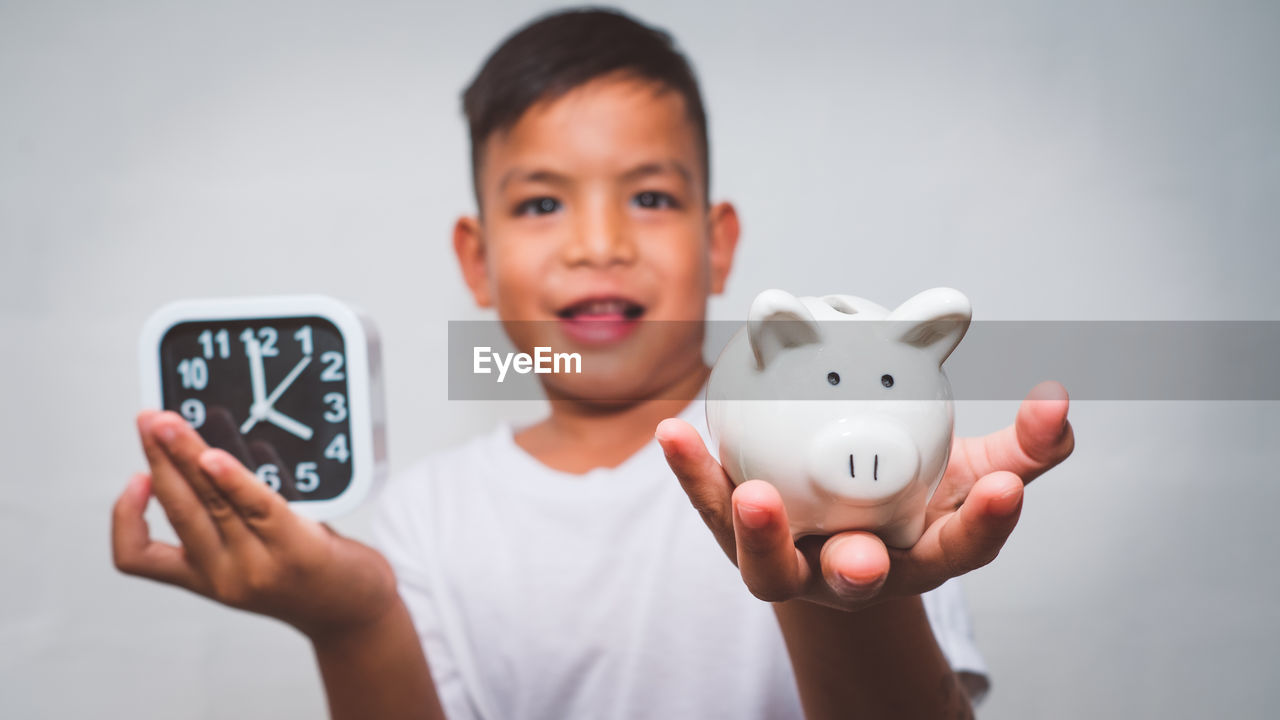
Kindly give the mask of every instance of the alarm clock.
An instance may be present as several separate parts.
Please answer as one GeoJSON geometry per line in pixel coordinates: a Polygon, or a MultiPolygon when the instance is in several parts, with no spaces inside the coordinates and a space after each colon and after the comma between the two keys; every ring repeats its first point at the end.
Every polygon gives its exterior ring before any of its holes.
{"type": "Polygon", "coordinates": [[[296,512],[317,519],[332,518],[354,509],[386,472],[384,405],[381,374],[380,345],[375,327],[367,317],[335,298],[319,295],[183,300],[161,307],[145,321],[139,344],[144,407],[176,411],[212,446],[225,449],[287,500],[296,512]]]}

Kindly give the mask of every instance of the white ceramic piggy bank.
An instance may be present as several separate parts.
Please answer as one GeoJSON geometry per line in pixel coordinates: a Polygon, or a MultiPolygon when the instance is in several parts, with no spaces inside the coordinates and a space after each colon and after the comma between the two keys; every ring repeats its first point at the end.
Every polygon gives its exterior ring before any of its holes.
{"type": "Polygon", "coordinates": [[[736,485],[748,479],[764,479],[776,486],[786,506],[794,537],[857,529],[875,531],[890,547],[911,547],[923,533],[926,506],[949,460],[954,415],[950,383],[941,366],[966,333],[971,319],[971,304],[963,294],[951,288],[935,288],[912,297],[893,311],[861,298],[843,295],[798,298],[780,290],[766,290],[753,301],[746,326],[731,339],[714,367],[707,386],[707,418],[712,437],[719,445],[720,462],[736,485]]]}

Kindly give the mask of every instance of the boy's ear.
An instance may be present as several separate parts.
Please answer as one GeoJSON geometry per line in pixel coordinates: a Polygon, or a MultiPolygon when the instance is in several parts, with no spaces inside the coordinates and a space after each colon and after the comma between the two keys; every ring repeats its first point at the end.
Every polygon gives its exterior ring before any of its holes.
{"type": "Polygon", "coordinates": [[[487,308],[493,306],[487,264],[487,254],[480,222],[476,216],[462,216],[456,221],[453,232],[453,245],[464,280],[469,288],[478,307],[487,308]]]}
{"type": "Polygon", "coordinates": [[[731,269],[740,233],[739,218],[733,205],[728,202],[721,202],[712,206],[709,214],[710,228],[709,267],[711,275],[711,293],[717,295],[722,293],[731,269]]]}

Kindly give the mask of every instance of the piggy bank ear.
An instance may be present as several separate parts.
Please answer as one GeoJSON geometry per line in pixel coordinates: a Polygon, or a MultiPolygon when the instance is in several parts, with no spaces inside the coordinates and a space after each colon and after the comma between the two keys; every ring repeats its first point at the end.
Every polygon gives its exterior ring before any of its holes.
{"type": "Polygon", "coordinates": [[[783,349],[820,342],[820,334],[817,322],[811,313],[799,299],[782,290],[772,289],[760,293],[752,303],[748,320],[748,338],[757,363],[757,368],[763,370],[783,349]]]}
{"type": "Polygon", "coordinates": [[[904,302],[884,319],[895,322],[888,323],[888,331],[897,341],[923,349],[935,358],[939,366],[945,361],[964,336],[970,324],[972,313],[971,305],[967,297],[958,291],[950,288],[934,288],[920,293],[904,302]]]}

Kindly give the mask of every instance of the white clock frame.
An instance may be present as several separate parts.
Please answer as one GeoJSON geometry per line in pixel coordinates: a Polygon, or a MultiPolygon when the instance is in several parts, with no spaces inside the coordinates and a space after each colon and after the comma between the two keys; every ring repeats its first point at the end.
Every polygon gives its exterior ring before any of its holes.
{"type": "Polygon", "coordinates": [[[162,386],[160,343],[170,329],[180,323],[302,317],[320,317],[332,322],[342,335],[347,372],[347,402],[349,414],[352,477],[347,489],[333,499],[290,501],[291,508],[300,515],[319,520],[330,519],[350,512],[360,505],[385,476],[387,471],[385,413],[381,363],[381,343],[375,327],[369,318],[341,301],[326,295],[272,296],[193,299],[176,301],[158,309],[144,323],[139,344],[140,374],[143,408],[162,407],[162,386]]]}

